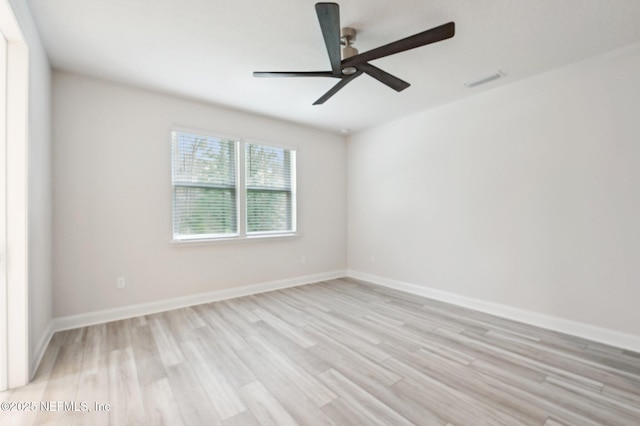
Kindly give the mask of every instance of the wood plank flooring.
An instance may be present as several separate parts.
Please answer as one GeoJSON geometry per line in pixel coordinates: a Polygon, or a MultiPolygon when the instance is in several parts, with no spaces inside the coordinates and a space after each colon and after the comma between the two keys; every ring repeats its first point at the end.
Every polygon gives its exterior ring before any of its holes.
{"type": "Polygon", "coordinates": [[[320,283],[56,333],[32,384],[0,394],[0,401],[13,405],[14,410],[0,413],[0,425],[344,425],[640,425],[640,354],[553,332],[353,280],[334,280],[320,283]],[[16,411],[19,404],[34,403],[36,411],[16,411]],[[41,401],[57,410],[41,408],[41,401]]]}

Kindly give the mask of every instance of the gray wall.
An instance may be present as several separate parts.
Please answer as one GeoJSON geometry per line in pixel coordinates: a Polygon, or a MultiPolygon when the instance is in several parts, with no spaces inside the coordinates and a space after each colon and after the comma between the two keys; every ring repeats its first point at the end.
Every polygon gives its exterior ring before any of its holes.
{"type": "Polygon", "coordinates": [[[640,44],[623,49],[353,135],[348,142],[348,254],[351,271],[388,279],[626,333],[640,337],[637,306],[640,299],[640,221],[640,121],[638,117],[640,93],[640,44]]]}
{"type": "Polygon", "coordinates": [[[230,110],[70,73],[55,71],[53,79],[54,197],[54,316],[60,317],[192,295],[206,292],[336,271],[346,270],[346,143],[343,137],[276,120],[230,110]],[[181,127],[297,147],[298,225],[300,237],[292,239],[171,246],[171,189],[170,134],[172,126],[181,127]],[[126,277],[127,287],[121,290],[115,288],[117,276],[126,277]]]}

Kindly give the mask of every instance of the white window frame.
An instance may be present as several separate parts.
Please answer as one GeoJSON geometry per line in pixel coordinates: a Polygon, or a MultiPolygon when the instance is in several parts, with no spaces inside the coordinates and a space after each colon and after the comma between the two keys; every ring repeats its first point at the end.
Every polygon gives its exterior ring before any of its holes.
{"type": "MultiPolygon", "coordinates": [[[[173,191],[171,195],[171,245],[194,245],[227,242],[239,242],[293,238],[298,237],[297,226],[297,147],[255,139],[251,139],[196,129],[181,127],[172,127],[170,135],[170,155],[171,171],[173,170],[173,154],[172,150],[173,132],[187,133],[226,140],[235,141],[236,159],[235,177],[236,181],[236,209],[237,233],[231,235],[227,234],[208,234],[184,235],[176,236],[173,231],[173,191]],[[253,144],[288,150],[291,152],[291,172],[291,230],[285,231],[278,231],[248,232],[246,197],[247,193],[246,184],[246,144],[253,144]]],[[[170,183],[173,190],[173,177],[170,172],[170,183]]]]}

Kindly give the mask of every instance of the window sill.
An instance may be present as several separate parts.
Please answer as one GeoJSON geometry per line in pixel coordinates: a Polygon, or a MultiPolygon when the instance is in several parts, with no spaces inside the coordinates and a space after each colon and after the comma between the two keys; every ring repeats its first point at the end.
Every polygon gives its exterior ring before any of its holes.
{"type": "Polygon", "coordinates": [[[235,243],[248,243],[262,241],[275,241],[297,239],[302,235],[298,233],[288,233],[284,234],[270,234],[240,237],[239,236],[235,237],[200,239],[170,240],[170,246],[175,247],[209,245],[235,243]]]}

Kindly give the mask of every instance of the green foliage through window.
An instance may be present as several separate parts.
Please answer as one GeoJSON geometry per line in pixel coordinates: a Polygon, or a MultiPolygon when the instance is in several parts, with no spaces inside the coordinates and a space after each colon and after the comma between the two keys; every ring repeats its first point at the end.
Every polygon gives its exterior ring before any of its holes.
{"type": "Polygon", "coordinates": [[[183,133],[173,132],[173,176],[174,236],[197,235],[225,235],[237,233],[237,219],[236,160],[236,141],[183,133]]]}
{"type": "Polygon", "coordinates": [[[245,158],[246,163],[247,219],[247,233],[259,232],[292,231],[292,186],[291,151],[281,148],[252,144],[247,144],[245,158]]]}

